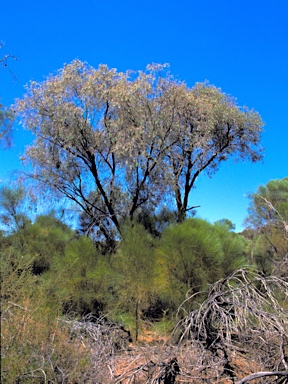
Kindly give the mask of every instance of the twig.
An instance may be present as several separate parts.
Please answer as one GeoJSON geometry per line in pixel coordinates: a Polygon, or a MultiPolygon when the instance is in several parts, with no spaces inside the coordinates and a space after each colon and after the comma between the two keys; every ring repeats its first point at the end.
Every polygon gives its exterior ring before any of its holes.
{"type": "Polygon", "coordinates": [[[288,370],[285,371],[284,371],[270,372],[272,371],[266,372],[259,372],[249,375],[237,382],[235,383],[238,384],[242,384],[257,378],[269,376],[287,376],[288,379],[288,370]]]}

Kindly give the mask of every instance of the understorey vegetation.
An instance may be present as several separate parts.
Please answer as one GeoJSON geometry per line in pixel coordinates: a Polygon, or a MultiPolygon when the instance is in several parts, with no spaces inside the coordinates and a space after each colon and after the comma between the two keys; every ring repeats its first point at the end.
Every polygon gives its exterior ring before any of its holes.
{"type": "Polygon", "coordinates": [[[121,236],[112,252],[105,251],[92,239],[71,228],[57,217],[57,212],[38,216],[33,220],[27,216],[23,189],[13,190],[7,187],[1,188],[1,220],[4,225],[1,234],[1,333],[2,383],[157,383],[208,383],[243,383],[257,379],[259,383],[287,383],[288,358],[288,294],[287,179],[272,181],[252,196],[247,228],[243,233],[235,233],[231,222],[227,219],[212,223],[191,216],[179,224],[172,211],[158,215],[143,214],[132,222],[128,220],[122,223],[121,236]],[[265,217],[265,222],[258,226],[254,223],[265,217]],[[271,199],[276,192],[277,199],[271,199]]]}

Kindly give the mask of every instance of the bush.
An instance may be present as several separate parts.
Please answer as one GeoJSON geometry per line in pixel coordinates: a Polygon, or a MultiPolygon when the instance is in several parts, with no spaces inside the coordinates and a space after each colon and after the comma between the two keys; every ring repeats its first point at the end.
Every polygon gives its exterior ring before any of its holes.
{"type": "Polygon", "coordinates": [[[245,240],[235,233],[230,232],[230,228],[224,222],[217,223],[213,225],[206,221],[201,219],[192,218],[187,220],[180,224],[169,226],[163,233],[157,252],[159,265],[166,280],[163,291],[163,296],[170,297],[170,307],[177,308],[184,299],[187,293],[192,294],[206,289],[208,285],[216,281],[220,278],[228,275],[236,268],[246,262],[244,255],[245,245],[245,240]]]}
{"type": "Polygon", "coordinates": [[[39,278],[31,273],[33,258],[25,257],[8,247],[1,255],[1,268],[2,272],[1,287],[1,355],[2,366],[1,383],[38,383],[50,381],[55,382],[75,383],[81,377],[85,377],[85,372],[90,363],[88,349],[83,348],[80,342],[71,342],[67,331],[58,323],[58,308],[52,301],[48,301],[43,292],[39,278]]]}
{"type": "Polygon", "coordinates": [[[51,263],[51,270],[44,276],[47,292],[55,297],[58,303],[62,303],[62,308],[65,314],[75,314],[80,318],[90,313],[97,317],[103,311],[110,298],[110,293],[109,286],[111,279],[110,275],[111,271],[108,262],[103,256],[98,254],[91,240],[86,237],[82,236],[68,243],[63,254],[56,254],[51,263]]]}

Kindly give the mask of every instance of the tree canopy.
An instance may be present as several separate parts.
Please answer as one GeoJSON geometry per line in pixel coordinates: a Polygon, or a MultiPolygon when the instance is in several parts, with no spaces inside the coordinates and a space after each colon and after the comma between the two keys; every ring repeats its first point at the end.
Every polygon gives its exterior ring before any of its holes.
{"type": "Polygon", "coordinates": [[[23,159],[33,165],[34,171],[33,176],[45,190],[52,190],[76,203],[84,215],[87,234],[96,229],[106,241],[120,232],[120,221],[128,217],[133,220],[135,213],[147,208],[151,212],[168,201],[177,209],[179,222],[183,220],[190,209],[188,199],[198,176],[204,171],[211,175],[218,169],[220,163],[230,158],[255,161],[261,160],[260,136],[263,124],[258,112],[237,106],[235,100],[214,86],[204,83],[198,83],[192,88],[177,80],[169,72],[166,65],[150,64],[144,71],[122,73],[101,64],[97,69],[76,59],[41,83],[31,82],[24,97],[17,102],[16,109],[22,119],[22,123],[35,134],[35,141],[26,151],[23,159]]]}
{"type": "Polygon", "coordinates": [[[250,196],[251,201],[249,209],[249,216],[247,220],[248,223],[255,227],[262,227],[268,225],[272,225],[278,227],[282,227],[288,233],[288,177],[286,177],[281,180],[277,179],[269,181],[266,186],[260,186],[257,192],[250,196]]]}
{"type": "Polygon", "coordinates": [[[265,186],[260,186],[256,192],[250,196],[249,215],[247,219],[247,224],[253,229],[249,231],[255,239],[255,243],[253,252],[255,260],[260,270],[265,273],[271,273],[283,275],[287,274],[288,268],[288,178],[286,177],[281,180],[277,179],[269,181],[265,186]]]}

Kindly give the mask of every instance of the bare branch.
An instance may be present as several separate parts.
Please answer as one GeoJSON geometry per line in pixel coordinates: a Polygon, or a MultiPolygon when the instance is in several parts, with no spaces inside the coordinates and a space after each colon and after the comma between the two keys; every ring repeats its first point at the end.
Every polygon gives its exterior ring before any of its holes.
{"type": "Polygon", "coordinates": [[[268,372],[260,372],[254,373],[236,382],[236,384],[243,384],[254,379],[260,378],[262,377],[275,376],[279,377],[286,376],[288,380],[288,370],[284,371],[268,372]]]}

